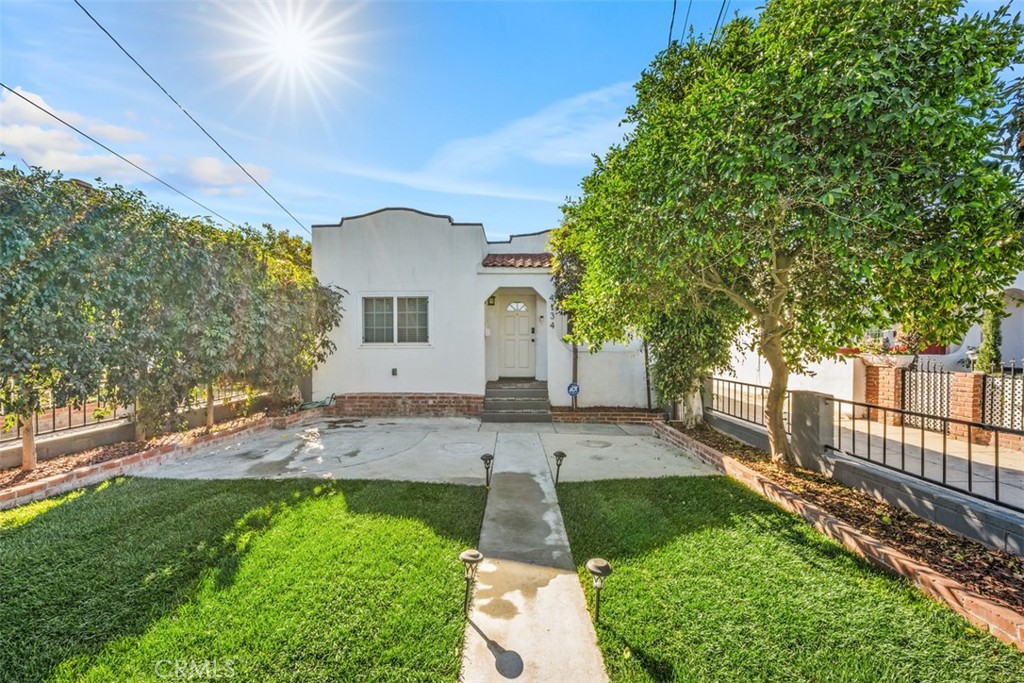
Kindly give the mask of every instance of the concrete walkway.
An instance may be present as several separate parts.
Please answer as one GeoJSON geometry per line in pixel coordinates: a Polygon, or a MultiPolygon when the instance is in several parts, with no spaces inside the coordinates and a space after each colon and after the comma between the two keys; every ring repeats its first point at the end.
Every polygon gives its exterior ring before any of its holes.
{"type": "Polygon", "coordinates": [[[583,681],[594,683],[608,681],[587,606],[575,568],[557,499],[552,474],[538,433],[498,433],[495,451],[495,467],[481,531],[480,550],[485,558],[479,571],[465,638],[461,679],[467,683],[481,683],[514,679],[542,682],[583,681]]]}

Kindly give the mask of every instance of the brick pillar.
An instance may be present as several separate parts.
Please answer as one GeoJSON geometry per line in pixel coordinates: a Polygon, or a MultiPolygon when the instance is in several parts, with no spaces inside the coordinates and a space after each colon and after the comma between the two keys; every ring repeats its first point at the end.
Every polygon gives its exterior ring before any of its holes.
{"type": "MultiPolygon", "coordinates": [[[[985,374],[981,372],[957,372],[952,375],[951,386],[950,409],[950,418],[973,422],[982,422],[984,380],[985,374]]],[[[966,425],[950,423],[950,437],[960,440],[968,440],[968,430],[966,425]]],[[[987,444],[991,440],[992,432],[971,428],[971,437],[974,443],[987,444]]]]}
{"type": "MultiPolygon", "coordinates": [[[[888,408],[903,409],[903,368],[866,365],[865,370],[865,403],[888,408]]],[[[880,421],[885,414],[888,424],[897,426],[902,424],[902,414],[872,409],[869,412],[869,419],[873,421],[880,421]]]]}

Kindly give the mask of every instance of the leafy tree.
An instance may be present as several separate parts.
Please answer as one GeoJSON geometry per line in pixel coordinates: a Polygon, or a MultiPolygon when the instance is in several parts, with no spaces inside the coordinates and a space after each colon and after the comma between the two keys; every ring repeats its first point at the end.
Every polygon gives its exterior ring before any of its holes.
{"type": "MultiPolygon", "coordinates": [[[[566,251],[582,261],[582,279],[563,305],[574,315],[577,338],[593,342],[622,337],[659,310],[666,317],[690,315],[680,328],[701,329],[701,346],[718,333],[731,342],[739,319],[773,372],[765,410],[773,460],[792,466],[782,415],[789,374],[810,362],[827,357],[872,326],[914,319],[924,337],[939,342],[962,335],[983,309],[988,291],[1006,284],[1021,265],[1021,224],[1016,193],[1017,169],[1008,149],[1014,116],[1000,72],[1021,61],[1022,24],[1005,10],[959,17],[957,0],[769,0],[758,19],[736,18],[714,36],[675,43],[657,57],[636,86],[637,102],[626,113],[633,128],[583,182],[583,196],[565,206],[564,236],[554,245],[557,260],[566,251]]],[[[719,356],[699,350],[700,365],[719,356]]]]}
{"type": "Polygon", "coordinates": [[[25,174],[14,168],[0,170],[0,374],[0,415],[24,425],[23,468],[36,464],[30,417],[47,402],[80,407],[88,396],[125,406],[139,400],[138,427],[143,435],[170,426],[168,420],[197,388],[232,379],[268,389],[277,405],[283,403],[300,377],[334,350],[328,335],[341,319],[342,291],[324,287],[311,275],[309,244],[265,225],[263,230],[218,228],[205,218],[184,218],[118,186],[92,186],[38,170],[25,174]]]}

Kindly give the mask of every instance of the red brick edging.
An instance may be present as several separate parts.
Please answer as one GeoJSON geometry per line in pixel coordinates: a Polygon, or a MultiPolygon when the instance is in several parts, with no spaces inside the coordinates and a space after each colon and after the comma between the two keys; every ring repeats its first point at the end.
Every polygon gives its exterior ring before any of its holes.
{"type": "Polygon", "coordinates": [[[550,410],[552,421],[558,423],[640,423],[645,424],[665,421],[664,413],[659,410],[649,410],[638,408],[619,408],[615,407],[583,408],[574,411],[571,407],[553,406],[550,410]]]}
{"type": "Polygon", "coordinates": [[[143,464],[159,463],[199,446],[204,446],[248,433],[261,431],[271,428],[283,429],[322,415],[323,409],[318,408],[285,416],[265,418],[257,422],[194,438],[183,444],[167,444],[119,458],[73,470],[16,486],[0,491],[0,510],[11,508],[86,486],[129,473],[133,469],[143,464]]]}
{"type": "Polygon", "coordinates": [[[448,393],[353,393],[335,395],[334,415],[351,417],[402,416],[443,417],[479,416],[484,406],[484,395],[479,395],[448,393]]]}
{"type": "Polygon", "coordinates": [[[957,581],[912,558],[831,515],[815,505],[803,499],[787,488],[769,479],[738,461],[680,432],[666,423],[654,424],[655,435],[691,452],[729,476],[788,511],[798,513],[821,532],[843,544],[846,548],[884,569],[907,579],[921,591],[947,605],[977,627],[987,631],[999,639],[1024,651],[1024,615],[1004,605],[973,591],[957,581]]]}

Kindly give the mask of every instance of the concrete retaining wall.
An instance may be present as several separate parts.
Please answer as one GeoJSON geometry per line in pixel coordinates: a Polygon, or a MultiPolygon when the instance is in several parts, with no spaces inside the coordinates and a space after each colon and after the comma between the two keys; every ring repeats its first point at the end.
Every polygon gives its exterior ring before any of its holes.
{"type": "MultiPolygon", "coordinates": [[[[800,458],[800,466],[832,478],[848,486],[868,493],[880,500],[909,511],[920,517],[992,548],[1024,556],[1024,515],[964,494],[862,460],[838,453],[804,449],[800,458]]],[[[763,427],[714,413],[704,413],[706,423],[721,432],[761,450],[768,450],[768,437],[763,427]]],[[[794,425],[800,420],[794,405],[794,425]]]]}

